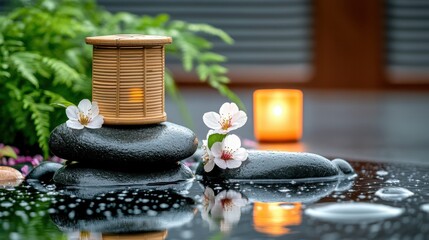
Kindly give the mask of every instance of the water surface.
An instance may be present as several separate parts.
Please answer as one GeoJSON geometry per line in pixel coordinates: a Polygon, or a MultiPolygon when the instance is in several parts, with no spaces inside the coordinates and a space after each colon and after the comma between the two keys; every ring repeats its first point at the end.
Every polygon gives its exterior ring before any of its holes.
{"type": "Polygon", "coordinates": [[[85,191],[73,189],[60,189],[53,185],[25,185],[0,189],[0,239],[108,239],[109,237],[119,239],[151,237],[155,239],[322,239],[425,239],[429,234],[429,166],[420,165],[361,162],[351,162],[358,175],[353,181],[312,182],[264,183],[243,182],[237,183],[197,181],[184,184],[173,190],[138,188],[113,189],[108,191],[94,191],[92,195],[85,191]]]}

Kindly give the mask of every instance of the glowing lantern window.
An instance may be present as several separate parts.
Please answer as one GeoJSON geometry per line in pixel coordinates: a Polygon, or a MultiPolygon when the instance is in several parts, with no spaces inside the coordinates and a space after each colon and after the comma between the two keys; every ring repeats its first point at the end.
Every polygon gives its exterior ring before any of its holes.
{"type": "Polygon", "coordinates": [[[123,35],[114,35],[90,37],[86,37],[86,43],[94,45],[93,52],[92,100],[98,102],[100,112],[104,117],[104,123],[113,125],[130,124],[148,124],[166,121],[166,116],[164,104],[164,65],[165,61],[164,46],[172,42],[171,37],[142,35],[125,34],[123,35]]]}

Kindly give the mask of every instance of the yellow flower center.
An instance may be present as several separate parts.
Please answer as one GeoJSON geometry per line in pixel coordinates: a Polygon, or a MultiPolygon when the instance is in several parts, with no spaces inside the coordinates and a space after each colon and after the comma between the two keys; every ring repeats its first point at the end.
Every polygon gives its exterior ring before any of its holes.
{"type": "Polygon", "coordinates": [[[90,121],[90,116],[88,116],[84,114],[81,112],[79,112],[79,121],[82,125],[86,126],[90,121]]]}
{"type": "Polygon", "coordinates": [[[220,125],[221,123],[221,128],[222,130],[226,130],[232,126],[231,120],[232,122],[232,118],[233,117],[229,116],[225,118],[222,118],[221,122],[220,125]]]}

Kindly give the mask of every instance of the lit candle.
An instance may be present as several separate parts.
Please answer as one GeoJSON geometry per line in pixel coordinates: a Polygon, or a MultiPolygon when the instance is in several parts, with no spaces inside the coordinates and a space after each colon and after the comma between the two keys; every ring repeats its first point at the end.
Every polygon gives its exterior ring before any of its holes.
{"type": "Polygon", "coordinates": [[[300,90],[282,89],[266,89],[262,90],[256,90],[253,95],[254,107],[254,130],[255,138],[259,141],[295,141],[300,140],[302,136],[303,108],[303,95],[300,90]]]}

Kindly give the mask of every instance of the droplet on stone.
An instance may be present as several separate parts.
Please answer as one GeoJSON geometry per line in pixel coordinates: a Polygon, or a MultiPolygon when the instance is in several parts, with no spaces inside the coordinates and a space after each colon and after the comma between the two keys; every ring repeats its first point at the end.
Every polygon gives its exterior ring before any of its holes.
{"type": "Polygon", "coordinates": [[[377,176],[384,176],[388,175],[388,172],[383,170],[380,170],[376,172],[377,176]]]}

